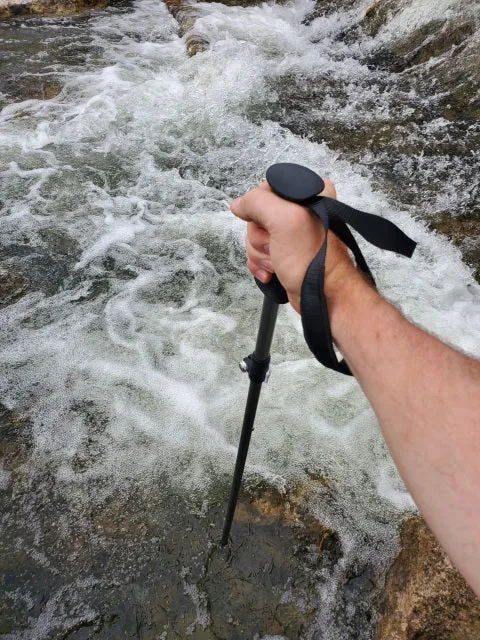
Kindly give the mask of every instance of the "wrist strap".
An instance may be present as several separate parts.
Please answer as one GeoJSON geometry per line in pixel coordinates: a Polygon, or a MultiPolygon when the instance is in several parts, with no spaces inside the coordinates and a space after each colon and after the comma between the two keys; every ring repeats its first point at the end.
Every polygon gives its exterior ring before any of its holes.
{"type": "MultiPolygon", "coordinates": [[[[325,263],[329,229],[353,252],[357,266],[376,287],[374,278],[360,249],[348,226],[349,225],[369,242],[377,247],[411,257],[417,244],[405,234],[393,223],[376,215],[360,211],[336,200],[315,195],[325,188],[323,182],[319,176],[307,168],[292,163],[284,163],[271,166],[267,172],[267,179],[274,192],[282,198],[299,203],[307,208],[322,221],[325,232],[324,241],[318,253],[309,266],[302,285],[301,294],[301,312],[304,335],[308,346],[314,355],[324,366],[347,375],[352,375],[348,366],[344,360],[338,360],[333,345],[326,298],[324,291],[325,263]]],[[[272,282],[266,285],[256,280],[257,284],[264,294],[280,304],[289,301],[286,292],[275,276],[272,282]]]]}

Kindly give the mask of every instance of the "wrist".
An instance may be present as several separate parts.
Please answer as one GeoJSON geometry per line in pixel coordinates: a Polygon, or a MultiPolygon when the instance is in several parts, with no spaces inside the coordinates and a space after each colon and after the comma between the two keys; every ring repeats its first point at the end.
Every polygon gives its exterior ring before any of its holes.
{"type": "Polygon", "coordinates": [[[361,272],[353,268],[346,273],[342,279],[338,279],[334,286],[330,286],[325,292],[326,296],[332,335],[335,342],[340,349],[346,333],[350,331],[352,323],[353,316],[359,313],[362,308],[366,305],[371,306],[383,300],[377,291],[361,272]]]}

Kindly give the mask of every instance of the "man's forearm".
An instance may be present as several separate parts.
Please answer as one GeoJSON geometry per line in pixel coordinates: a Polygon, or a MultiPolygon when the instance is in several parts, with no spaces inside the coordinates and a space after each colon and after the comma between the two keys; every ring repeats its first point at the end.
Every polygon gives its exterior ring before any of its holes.
{"type": "Polygon", "coordinates": [[[431,528],[450,556],[480,596],[480,364],[458,352],[408,322],[395,307],[384,300],[358,275],[329,301],[332,331],[335,340],[375,411],[393,458],[409,490],[431,528]]]}
{"type": "MultiPolygon", "coordinates": [[[[333,336],[377,414],[385,438],[397,466],[409,490],[436,536],[475,590],[480,594],[480,364],[448,347],[408,322],[395,308],[380,297],[366,282],[352,264],[347,249],[334,234],[329,234],[324,279],[333,336]]],[[[323,224],[304,208],[276,196],[265,182],[234,202],[231,211],[248,223],[247,253],[249,270],[263,282],[268,282],[271,271],[275,272],[288,293],[292,305],[299,312],[302,284],[306,270],[325,240],[323,224]]],[[[334,185],[325,179],[324,197],[336,198],[334,185]]]]}

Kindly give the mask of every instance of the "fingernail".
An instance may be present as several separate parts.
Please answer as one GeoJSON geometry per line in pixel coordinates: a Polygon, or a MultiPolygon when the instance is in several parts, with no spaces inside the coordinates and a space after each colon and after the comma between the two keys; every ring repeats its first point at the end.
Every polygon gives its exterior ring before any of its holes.
{"type": "Polygon", "coordinates": [[[260,269],[256,271],[255,276],[257,279],[264,283],[268,282],[267,281],[268,275],[266,271],[262,269],[260,269]]]}
{"type": "Polygon", "coordinates": [[[263,248],[265,253],[269,255],[270,255],[270,253],[269,244],[265,244],[263,248]]]}

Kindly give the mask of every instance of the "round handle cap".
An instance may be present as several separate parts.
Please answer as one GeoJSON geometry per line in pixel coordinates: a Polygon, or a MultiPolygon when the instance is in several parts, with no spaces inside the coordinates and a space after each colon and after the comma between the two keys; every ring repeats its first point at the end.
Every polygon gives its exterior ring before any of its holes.
{"type": "Polygon", "coordinates": [[[304,166],[292,163],[278,163],[269,167],[266,173],[266,178],[273,191],[279,196],[290,201],[298,203],[304,203],[319,194],[326,187],[321,177],[313,171],[304,166]]]}

